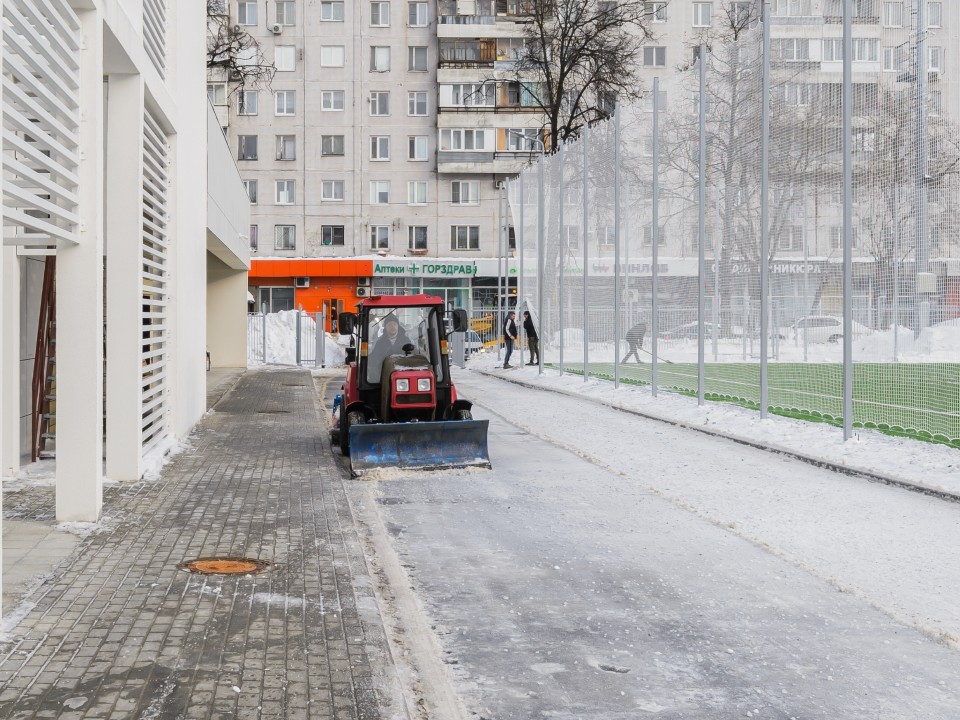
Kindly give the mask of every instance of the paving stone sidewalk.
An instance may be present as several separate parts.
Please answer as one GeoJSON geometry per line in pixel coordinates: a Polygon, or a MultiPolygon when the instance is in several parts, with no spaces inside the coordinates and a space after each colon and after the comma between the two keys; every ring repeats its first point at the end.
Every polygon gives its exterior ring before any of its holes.
{"type": "MultiPolygon", "coordinates": [[[[165,467],[160,480],[107,487],[101,531],[82,540],[75,553],[28,600],[36,604],[0,644],[0,718],[277,718],[369,719],[405,717],[374,593],[337,464],[333,456],[309,371],[269,369],[245,373],[198,426],[189,448],[165,467]],[[210,556],[253,557],[275,564],[266,573],[243,576],[198,576],[176,569],[181,561],[210,556]]],[[[12,512],[36,518],[52,515],[52,492],[26,489],[4,498],[12,512]]]]}

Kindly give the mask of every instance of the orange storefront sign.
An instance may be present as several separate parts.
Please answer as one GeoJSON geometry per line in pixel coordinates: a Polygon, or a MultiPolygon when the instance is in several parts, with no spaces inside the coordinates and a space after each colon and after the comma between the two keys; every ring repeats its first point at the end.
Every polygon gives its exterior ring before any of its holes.
{"type": "Polygon", "coordinates": [[[334,308],[343,311],[354,311],[358,302],[357,289],[359,278],[371,279],[373,268],[372,260],[355,259],[252,259],[249,274],[249,285],[253,287],[270,286],[295,286],[295,278],[309,278],[309,284],[305,287],[294,287],[295,298],[294,306],[310,313],[323,312],[325,302],[328,310],[334,308]]]}

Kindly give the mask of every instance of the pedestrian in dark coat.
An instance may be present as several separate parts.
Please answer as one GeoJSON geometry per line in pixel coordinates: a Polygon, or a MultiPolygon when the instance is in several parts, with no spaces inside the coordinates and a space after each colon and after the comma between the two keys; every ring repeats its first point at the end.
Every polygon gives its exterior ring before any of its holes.
{"type": "Polygon", "coordinates": [[[515,311],[509,311],[503,325],[503,332],[506,351],[504,359],[503,368],[508,370],[511,366],[509,362],[517,337],[518,332],[515,320],[515,311]]]}
{"type": "Polygon", "coordinates": [[[530,361],[526,365],[538,365],[540,357],[538,343],[538,336],[531,316],[528,310],[523,312],[524,317],[522,325],[526,335],[530,356],[530,361]]]}
{"type": "Polygon", "coordinates": [[[637,364],[642,362],[638,352],[638,348],[642,348],[643,342],[647,327],[645,321],[641,320],[630,328],[626,334],[625,338],[628,343],[629,347],[628,353],[620,363],[625,364],[631,355],[635,356],[637,364]]]}

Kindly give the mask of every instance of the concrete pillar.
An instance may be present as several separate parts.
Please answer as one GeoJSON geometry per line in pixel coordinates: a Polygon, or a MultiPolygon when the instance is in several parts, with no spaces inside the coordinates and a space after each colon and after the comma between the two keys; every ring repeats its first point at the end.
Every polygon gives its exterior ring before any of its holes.
{"type": "Polygon", "coordinates": [[[20,381],[20,366],[21,310],[20,293],[21,287],[19,261],[14,247],[4,247],[0,253],[4,257],[0,262],[0,286],[3,292],[0,298],[1,326],[0,337],[0,386],[0,453],[0,476],[14,477],[19,472],[21,451],[20,410],[21,404],[20,381]]]}
{"type": "Polygon", "coordinates": [[[205,64],[205,3],[182,1],[170,4],[169,27],[177,29],[168,36],[172,54],[178,60],[171,66],[168,84],[177,99],[176,135],[171,136],[171,192],[170,196],[172,291],[170,308],[172,373],[170,398],[171,406],[171,428],[178,438],[185,437],[206,410],[206,318],[204,310],[206,306],[207,142],[206,134],[207,112],[205,64]]]}
{"type": "Polygon", "coordinates": [[[103,36],[102,17],[97,9],[80,12],[82,39],[80,82],[80,128],[79,207],[80,221],[79,244],[58,250],[57,273],[57,330],[59,363],[57,370],[57,439],[56,516],[59,521],[98,521],[102,507],[102,468],[103,450],[102,419],[103,397],[103,230],[102,212],[104,126],[103,109],[103,36]]]}
{"type": "Polygon", "coordinates": [[[107,306],[106,385],[106,476],[118,481],[136,481],[142,476],[141,385],[142,378],[141,355],[142,322],[141,313],[141,276],[136,270],[141,264],[143,141],[143,84],[141,75],[111,75],[108,83],[106,125],[110,140],[106,145],[106,247],[107,253],[106,288],[107,306]]]}
{"type": "Polygon", "coordinates": [[[248,291],[247,284],[247,271],[232,269],[211,253],[207,253],[207,349],[210,353],[212,365],[216,367],[247,367],[247,327],[246,296],[248,291]]]}

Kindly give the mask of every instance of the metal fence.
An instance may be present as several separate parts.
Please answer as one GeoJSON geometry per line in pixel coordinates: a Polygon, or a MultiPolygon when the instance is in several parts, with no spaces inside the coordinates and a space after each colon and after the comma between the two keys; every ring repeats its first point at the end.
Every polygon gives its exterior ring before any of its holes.
{"type": "Polygon", "coordinates": [[[327,367],[325,332],[326,322],[323,313],[314,313],[292,310],[275,313],[248,313],[247,327],[248,364],[310,365],[316,367],[327,367]]]}
{"type": "MultiPolygon", "coordinates": [[[[856,426],[960,446],[960,135],[943,101],[947,91],[939,79],[948,35],[928,32],[923,11],[901,13],[868,38],[852,38],[853,3],[843,3],[843,23],[804,24],[802,35],[784,32],[790,18],[721,14],[690,68],[657,80],[640,104],[619,106],[613,119],[585,129],[579,139],[542,156],[509,184],[509,198],[523,268],[519,298],[538,315],[544,361],[567,372],[696,396],[699,401],[723,400],[774,413],[837,424],[848,439],[856,426]],[[626,357],[636,326],[643,325],[643,340],[628,364],[626,357]]],[[[777,3],[778,13],[794,5],[777,3]]]]}

